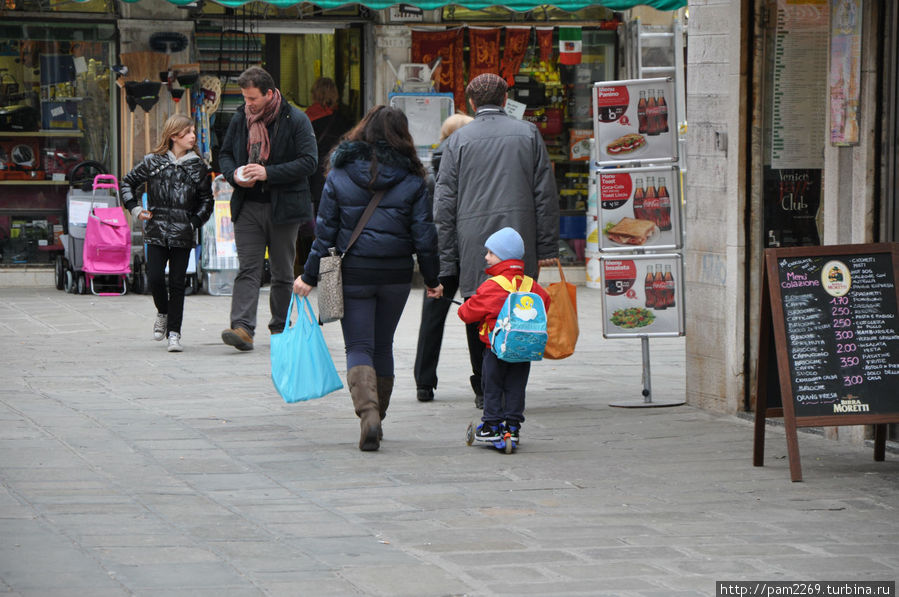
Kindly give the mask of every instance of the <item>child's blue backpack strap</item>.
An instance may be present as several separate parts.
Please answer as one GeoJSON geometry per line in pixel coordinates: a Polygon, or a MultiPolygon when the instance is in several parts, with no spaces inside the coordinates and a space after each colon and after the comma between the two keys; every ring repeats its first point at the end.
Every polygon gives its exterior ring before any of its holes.
{"type": "Polygon", "coordinates": [[[502,276],[493,276],[492,280],[509,293],[500,311],[494,328],[490,334],[491,350],[502,360],[509,362],[522,362],[542,360],[547,338],[547,326],[545,306],[542,299],[538,294],[531,292],[535,280],[527,276],[514,276],[512,280],[502,276]]]}

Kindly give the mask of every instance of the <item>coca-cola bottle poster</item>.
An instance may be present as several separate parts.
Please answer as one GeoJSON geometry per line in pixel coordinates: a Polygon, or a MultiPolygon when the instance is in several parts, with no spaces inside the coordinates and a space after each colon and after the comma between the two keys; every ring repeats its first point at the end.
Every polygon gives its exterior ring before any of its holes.
{"type": "Polygon", "coordinates": [[[671,77],[622,81],[609,81],[595,84],[593,101],[594,117],[594,134],[597,141],[597,160],[600,165],[611,165],[626,162],[665,162],[677,160],[677,128],[674,104],[674,85],[671,77]]]}
{"type": "Polygon", "coordinates": [[[684,334],[682,283],[683,276],[681,255],[675,254],[648,254],[631,256],[623,259],[615,256],[602,256],[600,260],[603,294],[603,336],[607,338],[642,336],[679,336],[684,334]]]}
{"type": "Polygon", "coordinates": [[[676,166],[627,169],[623,168],[600,170],[595,174],[599,191],[599,251],[631,251],[644,248],[661,249],[679,249],[682,245],[680,222],[679,170],[676,166]]]}

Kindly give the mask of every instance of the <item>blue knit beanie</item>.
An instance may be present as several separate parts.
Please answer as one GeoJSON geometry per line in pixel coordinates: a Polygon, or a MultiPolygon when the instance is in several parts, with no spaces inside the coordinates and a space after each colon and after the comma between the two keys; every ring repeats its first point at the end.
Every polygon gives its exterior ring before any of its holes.
{"type": "Polygon", "coordinates": [[[522,260],[524,257],[524,246],[522,238],[517,231],[510,227],[506,227],[494,233],[485,241],[485,247],[502,260],[515,259],[522,260]]]}

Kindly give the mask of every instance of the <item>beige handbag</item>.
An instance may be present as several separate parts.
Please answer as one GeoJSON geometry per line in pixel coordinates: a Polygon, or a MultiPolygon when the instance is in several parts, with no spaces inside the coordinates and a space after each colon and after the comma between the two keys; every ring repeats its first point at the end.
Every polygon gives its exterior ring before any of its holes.
{"type": "Polygon", "coordinates": [[[384,191],[380,191],[374,194],[354,230],[346,249],[342,255],[338,253],[336,247],[328,248],[329,255],[320,258],[318,285],[318,303],[320,324],[328,323],[342,319],[344,314],[342,279],[342,257],[348,252],[359,236],[383,196],[384,191]]]}

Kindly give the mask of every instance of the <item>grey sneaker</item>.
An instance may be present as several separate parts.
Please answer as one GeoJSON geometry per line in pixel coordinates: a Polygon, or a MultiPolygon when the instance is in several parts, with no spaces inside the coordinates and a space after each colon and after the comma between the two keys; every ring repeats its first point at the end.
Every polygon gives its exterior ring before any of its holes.
{"type": "Polygon", "coordinates": [[[169,332],[168,341],[168,352],[183,352],[183,347],[180,342],[181,338],[181,334],[173,331],[169,332]]]}
{"type": "Polygon", "coordinates": [[[166,334],[167,322],[167,314],[158,313],[155,319],[153,329],[153,334],[154,340],[159,341],[163,340],[166,334]]]}

